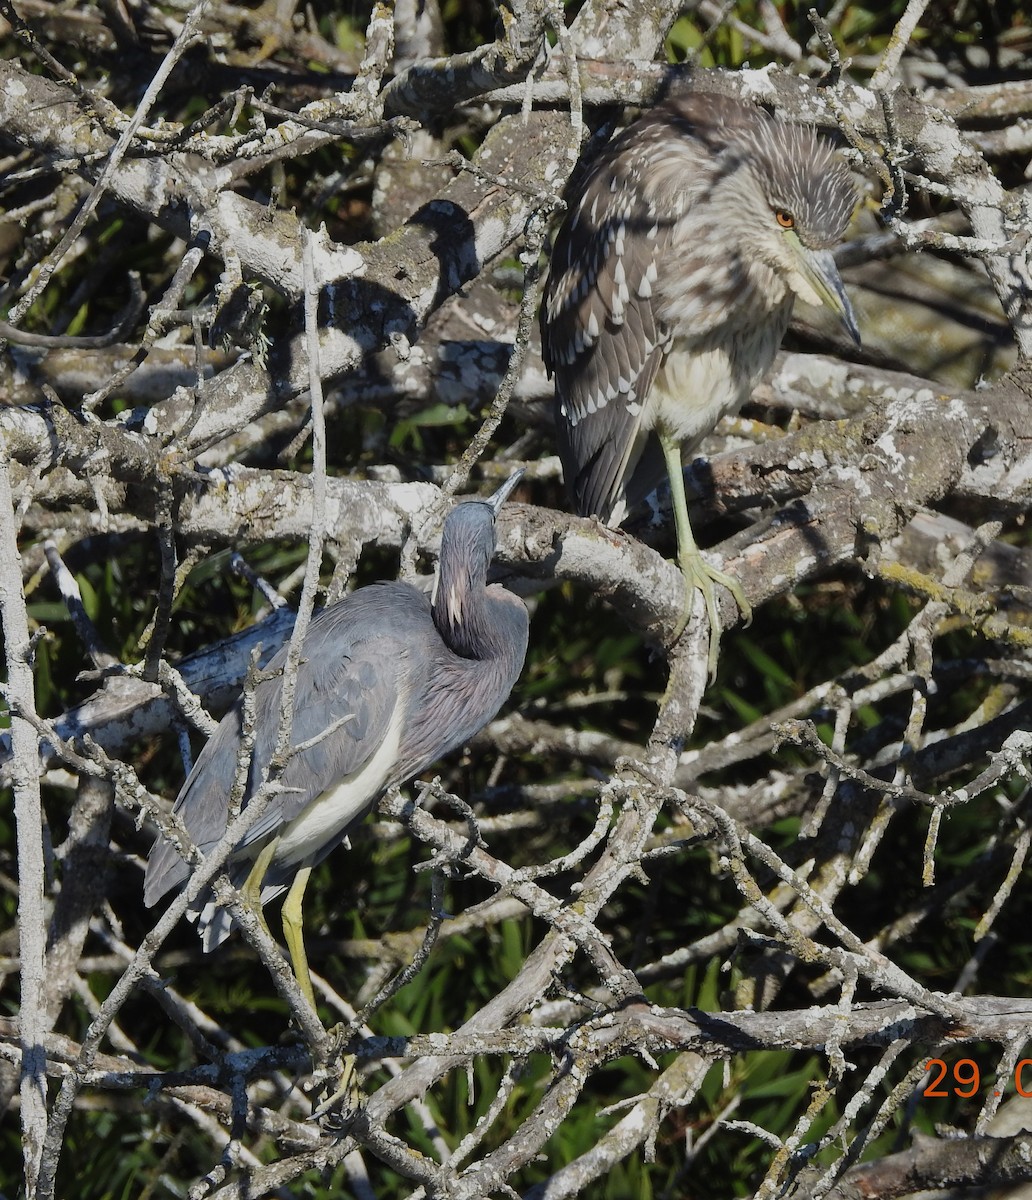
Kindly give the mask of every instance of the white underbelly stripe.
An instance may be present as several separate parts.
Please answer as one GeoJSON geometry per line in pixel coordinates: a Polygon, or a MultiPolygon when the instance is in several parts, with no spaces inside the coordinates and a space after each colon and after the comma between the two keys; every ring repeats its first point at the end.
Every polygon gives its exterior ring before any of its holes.
{"type": "MultiPolygon", "coordinates": [[[[382,789],[396,762],[405,705],[399,700],[384,738],[371,759],[358,771],[346,777],[319,795],[296,817],[283,828],[276,854],[276,861],[290,863],[301,862],[334,838],[365,809],[382,789]]],[[[342,730],[332,736],[345,736],[342,730]]]]}

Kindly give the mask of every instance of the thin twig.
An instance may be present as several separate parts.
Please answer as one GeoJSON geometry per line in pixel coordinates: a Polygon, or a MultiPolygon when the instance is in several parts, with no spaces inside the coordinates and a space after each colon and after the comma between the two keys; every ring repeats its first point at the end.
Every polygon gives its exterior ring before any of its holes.
{"type": "Polygon", "coordinates": [[[3,628],[9,697],[18,707],[10,714],[18,873],[18,927],[20,962],[20,1086],[22,1149],[27,1197],[33,1197],[41,1178],[43,1154],[48,1127],[44,1040],[46,1029],[46,910],[44,899],[43,815],[38,768],[38,735],[27,715],[36,715],[28,619],[22,587],[22,569],[14,520],[15,507],[10,478],[10,461],[6,440],[0,429],[0,616],[3,628]]]}
{"type": "Polygon", "coordinates": [[[881,61],[870,81],[870,88],[878,90],[888,86],[898,67],[917,25],[928,6],[929,0],[909,0],[906,9],[894,28],[881,61]]]}

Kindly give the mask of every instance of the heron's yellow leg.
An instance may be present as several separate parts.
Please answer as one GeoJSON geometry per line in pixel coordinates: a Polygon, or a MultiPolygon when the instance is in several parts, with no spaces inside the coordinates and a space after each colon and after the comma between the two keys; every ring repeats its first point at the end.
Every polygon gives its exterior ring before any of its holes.
{"type": "Polygon", "coordinates": [[[271,933],[265,920],[261,899],[261,892],[262,882],[275,853],[278,839],[274,837],[261,851],[255,861],[241,889],[243,896],[255,914],[263,929],[271,938],[271,933]]]}
{"type": "MultiPolygon", "coordinates": [[[[298,984],[313,1010],[317,1010],[303,938],[303,919],[302,906],[303,898],[312,870],[311,866],[303,866],[297,873],[282,906],[282,920],[284,936],[298,984]]],[[[355,1055],[344,1055],[341,1060],[337,1089],[329,1100],[320,1106],[320,1111],[341,1105],[347,1113],[358,1109],[361,1099],[358,1085],[357,1064],[355,1055]]]]}
{"type": "Polygon", "coordinates": [[[691,528],[684,483],[680,444],[664,433],[659,435],[669,477],[678,551],[678,563],[686,584],[685,603],[681,618],[675,631],[675,640],[683,631],[692,611],[692,592],[696,587],[703,594],[709,625],[708,671],[711,679],[715,675],[719,648],[720,626],[714,585],[719,584],[730,590],[746,622],[751,618],[751,608],[740,585],[736,579],[714,567],[704,559],[695,542],[691,528]]]}
{"type": "Polygon", "coordinates": [[[345,1117],[358,1111],[362,1103],[362,1097],[357,1070],[357,1060],[355,1055],[349,1054],[341,1057],[338,1085],[334,1092],[319,1103],[314,1115],[319,1116],[336,1111],[345,1117]]]}
{"type": "Polygon", "coordinates": [[[284,937],[287,946],[295,976],[299,987],[312,1009],[316,1012],[316,1005],[303,938],[303,898],[312,870],[311,866],[303,866],[297,872],[282,906],[282,922],[284,937]]]}

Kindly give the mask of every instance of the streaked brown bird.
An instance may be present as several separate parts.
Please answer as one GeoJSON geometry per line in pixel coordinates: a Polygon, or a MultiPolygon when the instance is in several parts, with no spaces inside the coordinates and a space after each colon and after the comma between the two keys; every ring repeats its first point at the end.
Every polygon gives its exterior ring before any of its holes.
{"type": "Polygon", "coordinates": [[[795,297],[832,308],[857,343],[860,333],[830,249],[842,240],[858,196],[846,163],[813,129],[777,119],[751,103],[699,93],[666,99],[613,140],[580,181],[555,240],[541,310],[543,357],[555,380],[558,441],[568,487],[580,515],[595,515],[614,527],[659,484],[665,467],[669,475],[680,565],[688,589],[681,633],[691,609],[691,588],[702,591],[710,624],[709,670],[715,672],[720,632],[714,583],[729,588],[747,619],[751,610],[737,581],[704,560],[692,536],[683,481],[682,455],[690,454],[725,414],[736,412],[769,368],[787,327],[795,297]]]}

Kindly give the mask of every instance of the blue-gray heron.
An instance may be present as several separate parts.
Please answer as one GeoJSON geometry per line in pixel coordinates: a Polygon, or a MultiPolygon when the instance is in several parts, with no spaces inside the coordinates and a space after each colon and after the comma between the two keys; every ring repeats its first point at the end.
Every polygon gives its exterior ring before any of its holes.
{"type": "MultiPolygon", "coordinates": [[[[486,585],[495,545],[495,521],[501,506],[524,473],[518,470],[492,498],[457,504],[444,523],[438,573],[432,598],[407,582],[384,582],[365,587],[314,615],[302,645],[291,733],[296,750],[288,759],[279,780],[281,789],[232,852],[226,870],[260,915],[262,905],[289,888],[282,912],[284,935],[299,986],[314,1010],[315,1003],[302,935],[302,899],[312,869],[346,838],[387,788],[404,782],[477,734],[507,699],[523,666],[530,622],[524,602],[500,585],[486,585]]],[[[207,853],[225,833],[241,753],[242,706],[239,702],[224,718],[198,758],[173,807],[200,851],[207,853]]],[[[243,806],[265,779],[279,732],[284,646],[272,659],[254,694],[254,740],[243,806]]],[[[143,895],[148,907],[186,880],[191,870],[171,844],[159,836],[150,854],[143,895]]],[[[233,919],[208,895],[199,897],[194,913],[206,952],[228,937],[233,919]]]]}
{"type": "Polygon", "coordinates": [[[750,608],[737,581],[704,561],[693,540],[684,488],[682,456],[692,452],[723,416],[737,410],[771,365],[788,324],[794,299],[831,306],[856,342],[860,334],[830,249],[842,238],[856,202],[856,190],[845,162],[814,131],[770,116],[755,105],[713,95],[696,94],[666,99],[613,140],[574,188],[576,196],[555,239],[541,311],[543,357],[555,379],[558,440],[568,487],[580,515],[595,515],[614,527],[660,483],[665,465],[670,482],[680,565],[688,587],[702,590],[710,624],[709,674],[715,671],[719,635],[714,582],[729,588],[746,618],[750,608]]]}

